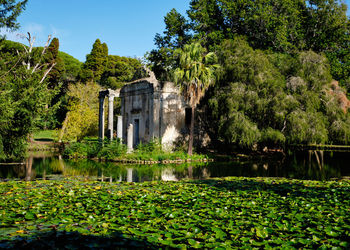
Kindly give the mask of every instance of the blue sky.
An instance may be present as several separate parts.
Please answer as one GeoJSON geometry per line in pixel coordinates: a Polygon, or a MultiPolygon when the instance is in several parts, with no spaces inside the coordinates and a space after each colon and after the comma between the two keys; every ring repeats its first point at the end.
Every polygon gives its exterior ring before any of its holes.
{"type": "MultiPolygon", "coordinates": [[[[154,37],[156,33],[162,33],[165,27],[163,19],[167,12],[174,8],[184,15],[189,7],[190,0],[77,0],[29,0],[25,10],[18,19],[21,29],[12,34],[7,34],[8,39],[26,43],[26,41],[19,38],[18,34],[26,34],[27,31],[36,36],[36,46],[43,46],[49,34],[59,38],[60,44],[60,50],[65,52],[84,62],[87,54],[91,51],[92,45],[97,38],[108,45],[109,50],[109,54],[134,57],[141,57],[148,51],[154,49],[154,37]]],[[[349,6],[350,0],[343,1],[349,6]]],[[[348,13],[350,16],[350,9],[348,13]]]]}
{"type": "Polygon", "coordinates": [[[7,34],[8,39],[26,43],[26,41],[19,38],[19,34],[26,34],[27,31],[36,36],[36,46],[43,46],[49,34],[59,38],[60,44],[60,50],[65,52],[84,62],[87,54],[91,51],[93,43],[97,38],[106,43],[109,49],[109,54],[134,57],[142,57],[146,51],[151,51],[154,47],[154,37],[156,33],[162,33],[165,27],[164,22],[164,16],[173,8],[185,15],[186,11],[189,7],[190,0],[77,0],[29,0],[27,4],[26,9],[17,19],[21,26],[21,28],[12,34],[7,34]]]}

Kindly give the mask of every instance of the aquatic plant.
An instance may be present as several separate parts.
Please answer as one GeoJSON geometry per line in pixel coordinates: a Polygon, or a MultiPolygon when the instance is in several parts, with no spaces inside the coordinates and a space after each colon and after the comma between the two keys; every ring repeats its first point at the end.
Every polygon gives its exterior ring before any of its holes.
{"type": "Polygon", "coordinates": [[[135,239],[149,247],[200,248],[221,248],[264,247],[296,249],[301,248],[348,248],[350,241],[350,184],[349,180],[321,182],[317,181],[306,181],[276,178],[253,178],[231,177],[230,178],[195,181],[130,183],[113,184],[101,182],[85,182],[69,179],[62,181],[8,182],[0,183],[0,247],[8,247],[40,241],[42,234],[46,234],[45,244],[59,240],[61,236],[74,232],[75,239],[79,242],[87,237],[96,237],[96,243],[103,239],[116,242],[116,233],[120,244],[124,242],[119,236],[125,239],[135,239]]]}

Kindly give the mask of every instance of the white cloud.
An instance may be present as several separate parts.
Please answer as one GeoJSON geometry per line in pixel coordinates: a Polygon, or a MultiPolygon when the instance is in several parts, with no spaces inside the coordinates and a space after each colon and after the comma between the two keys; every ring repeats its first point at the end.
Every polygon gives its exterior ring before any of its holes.
{"type": "Polygon", "coordinates": [[[22,25],[22,27],[18,30],[12,32],[6,29],[0,29],[0,35],[6,35],[6,39],[26,44],[27,43],[26,39],[28,31],[30,33],[32,37],[35,37],[35,42],[34,46],[44,46],[44,45],[47,41],[49,35],[51,35],[51,38],[56,37],[60,39],[66,36],[68,36],[68,32],[64,31],[66,30],[61,30],[57,28],[52,25],[48,25],[48,26],[36,23],[29,23],[27,24],[22,25]]]}
{"type": "Polygon", "coordinates": [[[35,23],[31,23],[27,24],[20,29],[25,31],[28,32],[29,32],[34,36],[40,37],[41,36],[44,34],[45,28],[43,25],[35,23]]]}

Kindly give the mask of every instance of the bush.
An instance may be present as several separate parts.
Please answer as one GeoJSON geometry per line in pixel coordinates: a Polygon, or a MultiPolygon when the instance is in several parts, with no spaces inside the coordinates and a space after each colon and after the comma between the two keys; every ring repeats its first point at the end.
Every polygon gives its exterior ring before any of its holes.
{"type": "Polygon", "coordinates": [[[262,134],[261,141],[264,145],[269,146],[279,146],[277,147],[283,146],[286,140],[285,136],[281,132],[270,127],[262,131],[262,134]]]}
{"type": "Polygon", "coordinates": [[[92,158],[97,157],[103,159],[109,160],[121,158],[131,159],[136,160],[150,160],[154,161],[171,160],[181,159],[185,160],[190,158],[196,160],[207,158],[207,155],[199,155],[195,154],[190,156],[183,151],[168,152],[162,150],[162,146],[159,140],[154,140],[149,143],[145,144],[140,143],[136,149],[131,153],[127,155],[127,149],[126,145],[122,144],[120,140],[116,140],[111,142],[107,139],[102,146],[99,142],[84,142],[80,143],[78,142],[72,143],[65,148],[63,155],[66,158],[92,158]]]}
{"type": "Polygon", "coordinates": [[[65,149],[63,153],[63,157],[68,158],[84,158],[88,156],[88,145],[85,143],[81,143],[77,142],[71,144],[67,147],[65,149]]]}
{"type": "Polygon", "coordinates": [[[104,144],[104,145],[98,153],[97,156],[100,158],[108,159],[108,160],[116,158],[126,154],[127,150],[126,145],[122,144],[120,140],[114,140],[116,141],[109,142],[104,144]]]}

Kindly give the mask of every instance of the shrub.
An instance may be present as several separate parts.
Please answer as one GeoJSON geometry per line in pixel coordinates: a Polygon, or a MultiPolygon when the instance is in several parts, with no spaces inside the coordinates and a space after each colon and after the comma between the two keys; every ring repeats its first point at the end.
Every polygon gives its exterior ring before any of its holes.
{"type": "Polygon", "coordinates": [[[269,146],[283,146],[286,140],[285,136],[281,132],[270,127],[262,131],[262,134],[261,141],[264,145],[269,146]]]}
{"type": "Polygon", "coordinates": [[[84,158],[88,156],[88,146],[86,143],[82,143],[76,142],[77,143],[73,143],[66,147],[63,153],[63,156],[66,158],[84,158]]]}
{"type": "Polygon", "coordinates": [[[98,153],[97,155],[99,158],[110,159],[108,160],[113,159],[119,157],[126,154],[127,150],[126,145],[122,144],[120,140],[114,140],[116,141],[109,142],[104,144],[104,145],[98,153]]]}

